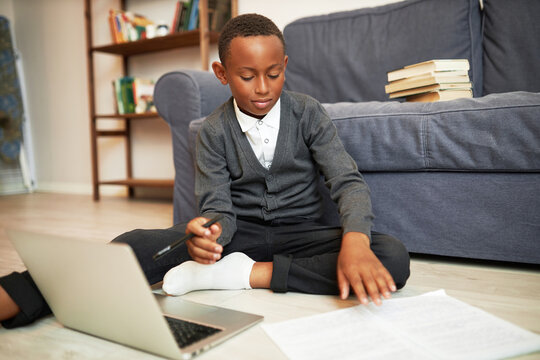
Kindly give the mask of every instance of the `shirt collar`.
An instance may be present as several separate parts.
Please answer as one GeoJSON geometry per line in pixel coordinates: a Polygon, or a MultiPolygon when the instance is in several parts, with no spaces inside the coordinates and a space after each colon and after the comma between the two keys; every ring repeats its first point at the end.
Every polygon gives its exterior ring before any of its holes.
{"type": "MultiPolygon", "coordinates": [[[[251,129],[259,120],[259,119],[246,114],[242,112],[239,108],[237,104],[236,99],[233,99],[234,108],[237,119],[241,128],[244,133],[251,129]]],[[[267,125],[274,128],[279,128],[280,114],[280,105],[281,99],[279,99],[270,111],[262,120],[267,125]]]]}

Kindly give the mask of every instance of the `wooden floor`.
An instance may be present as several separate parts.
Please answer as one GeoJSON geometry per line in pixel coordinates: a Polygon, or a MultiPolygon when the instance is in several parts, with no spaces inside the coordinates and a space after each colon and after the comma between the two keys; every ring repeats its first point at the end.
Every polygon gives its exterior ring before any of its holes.
{"type": "MultiPolygon", "coordinates": [[[[24,266],[8,239],[5,230],[10,228],[50,234],[56,234],[107,242],[123,232],[138,228],[165,228],[172,224],[172,207],[170,201],[130,200],[123,198],[104,198],[99,202],[95,202],[88,196],[35,193],[24,195],[0,196],[0,276],[15,270],[23,270],[24,266]]],[[[417,256],[413,255],[411,269],[412,275],[406,287],[394,296],[398,297],[415,295],[443,288],[450,295],[536,333],[540,333],[540,271],[536,267],[417,256]]],[[[62,328],[51,316],[30,326],[16,330],[6,330],[0,327],[0,359],[68,358],[87,359],[155,358],[147,354],[62,328]]],[[[187,294],[183,298],[258,313],[264,312],[265,321],[276,321],[323,312],[357,304],[353,298],[343,301],[331,296],[316,296],[300,294],[275,294],[266,290],[246,291],[203,291],[187,294]]],[[[202,355],[200,359],[221,359],[225,353],[237,354],[236,358],[246,358],[284,359],[284,357],[265,335],[261,327],[255,327],[202,355]],[[261,347],[266,349],[266,354],[262,356],[261,347]]],[[[540,359],[539,353],[521,357],[523,359],[540,359]]]]}

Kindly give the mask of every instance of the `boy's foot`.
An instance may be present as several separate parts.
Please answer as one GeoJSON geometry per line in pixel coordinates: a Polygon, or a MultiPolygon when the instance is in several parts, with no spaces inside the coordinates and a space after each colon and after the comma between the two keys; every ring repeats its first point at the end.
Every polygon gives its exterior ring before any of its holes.
{"type": "Polygon", "coordinates": [[[187,261],[169,270],[164,277],[162,288],[168,295],[182,295],[191,291],[209,289],[251,289],[249,280],[254,261],[246,255],[240,252],[236,252],[226,256],[219,261],[211,265],[201,264],[194,261],[187,261]]]}
{"type": "Polygon", "coordinates": [[[0,322],[11,318],[17,315],[20,311],[19,307],[13,300],[1,285],[0,288],[0,322]]]}

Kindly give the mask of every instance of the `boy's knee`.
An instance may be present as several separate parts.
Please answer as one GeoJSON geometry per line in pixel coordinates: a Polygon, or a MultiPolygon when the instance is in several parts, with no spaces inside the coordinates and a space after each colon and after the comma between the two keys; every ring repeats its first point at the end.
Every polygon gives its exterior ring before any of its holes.
{"type": "Polygon", "coordinates": [[[135,244],[143,235],[144,230],[140,229],[135,229],[122,234],[118,236],[111,241],[111,243],[122,243],[127,244],[133,247],[132,244],[135,244]]]}
{"type": "Polygon", "coordinates": [[[140,229],[136,229],[131,231],[124,233],[118,236],[111,241],[112,244],[125,244],[129,246],[133,251],[138,261],[142,265],[144,262],[144,258],[148,257],[148,253],[147,244],[145,247],[145,233],[147,230],[140,229]]]}
{"type": "Polygon", "coordinates": [[[394,270],[394,280],[398,289],[400,289],[404,287],[410,275],[410,257],[408,252],[404,245],[399,240],[395,239],[393,252],[394,256],[394,261],[396,270],[394,270]]]}
{"type": "MultiPolygon", "coordinates": [[[[184,236],[184,228],[177,228],[173,227],[168,229],[137,229],[121,234],[110,242],[114,244],[126,244],[131,247],[137,258],[142,265],[146,263],[153,263],[152,257],[155,253],[184,236]]],[[[186,255],[183,250],[182,246],[170,254],[167,261],[180,260],[185,261],[186,255]]],[[[187,253],[187,248],[185,252],[187,253]]]]}
{"type": "Polygon", "coordinates": [[[372,236],[373,240],[372,246],[373,250],[381,261],[391,274],[398,289],[404,287],[410,275],[410,257],[408,252],[403,243],[397,239],[389,235],[381,234],[377,234],[377,236],[372,236]]]}
{"type": "Polygon", "coordinates": [[[190,258],[186,251],[182,246],[177,249],[158,261],[154,261],[153,255],[157,252],[180,238],[184,235],[180,230],[173,228],[168,229],[137,229],[121,234],[110,242],[113,244],[128,244],[131,248],[150,284],[160,281],[167,270],[176,265],[190,258]]]}

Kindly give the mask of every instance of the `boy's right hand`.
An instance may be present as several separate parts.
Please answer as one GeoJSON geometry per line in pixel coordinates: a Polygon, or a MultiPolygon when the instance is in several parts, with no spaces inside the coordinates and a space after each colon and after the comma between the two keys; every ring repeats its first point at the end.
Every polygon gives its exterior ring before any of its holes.
{"type": "Polygon", "coordinates": [[[221,234],[222,229],[218,222],[207,228],[203,227],[204,224],[210,220],[204,217],[196,217],[187,224],[186,233],[192,232],[195,236],[186,241],[188,252],[194,261],[204,264],[212,264],[221,258],[221,254],[224,248],[216,242],[221,234]]]}

